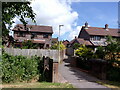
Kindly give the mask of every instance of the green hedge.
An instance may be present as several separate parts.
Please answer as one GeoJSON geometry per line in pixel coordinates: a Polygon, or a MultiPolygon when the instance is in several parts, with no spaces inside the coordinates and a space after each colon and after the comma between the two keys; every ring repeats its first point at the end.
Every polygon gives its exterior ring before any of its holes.
{"type": "Polygon", "coordinates": [[[28,58],[24,56],[15,56],[9,55],[5,53],[2,53],[2,62],[1,60],[2,68],[2,81],[7,83],[19,81],[29,81],[33,79],[36,79],[41,76],[41,72],[43,72],[39,70],[42,70],[42,59],[39,57],[33,56],[35,57],[28,58]]]}
{"type": "Polygon", "coordinates": [[[116,81],[120,82],[120,67],[119,68],[120,65],[120,61],[113,60],[109,60],[107,71],[107,79],[112,81],[116,81]],[[119,65],[119,66],[114,66],[113,63],[115,63],[119,65]]]}

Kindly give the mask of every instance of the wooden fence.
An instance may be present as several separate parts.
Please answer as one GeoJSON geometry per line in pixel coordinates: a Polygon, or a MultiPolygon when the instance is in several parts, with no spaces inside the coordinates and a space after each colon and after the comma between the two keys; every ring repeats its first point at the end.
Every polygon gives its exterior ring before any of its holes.
{"type": "MultiPolygon", "coordinates": [[[[48,57],[54,60],[52,61],[54,62],[58,62],[59,56],[59,51],[58,50],[54,50],[42,49],[23,49],[9,48],[4,48],[5,52],[9,54],[14,56],[19,55],[25,56],[29,57],[37,55],[36,56],[44,57],[42,56],[48,57]]],[[[65,50],[61,50],[60,53],[60,58],[62,61],[65,57],[65,50]]]]}

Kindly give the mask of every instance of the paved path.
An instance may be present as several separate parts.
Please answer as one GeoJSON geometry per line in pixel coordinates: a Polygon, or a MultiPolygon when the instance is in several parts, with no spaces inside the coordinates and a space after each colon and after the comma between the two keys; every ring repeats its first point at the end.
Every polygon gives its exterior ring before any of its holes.
{"type": "Polygon", "coordinates": [[[79,70],[69,66],[69,64],[68,59],[66,63],[66,61],[59,65],[59,74],[63,77],[61,81],[61,83],[63,79],[63,82],[67,82],[66,81],[70,83],[76,88],[84,88],[84,90],[87,90],[85,89],[89,90],[87,88],[92,88],[90,90],[92,89],[93,90],[94,89],[95,90],[95,88],[101,88],[103,90],[103,88],[106,90],[112,90],[108,88],[99,84],[98,84],[94,82],[99,80],[98,79],[87,74],[83,72],[82,72],[79,70]]]}

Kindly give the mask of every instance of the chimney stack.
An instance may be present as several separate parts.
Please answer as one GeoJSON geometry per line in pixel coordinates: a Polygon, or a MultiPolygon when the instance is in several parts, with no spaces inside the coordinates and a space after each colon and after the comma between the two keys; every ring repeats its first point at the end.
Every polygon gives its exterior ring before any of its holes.
{"type": "Polygon", "coordinates": [[[108,30],[108,24],[105,24],[105,29],[108,30]]]}
{"type": "Polygon", "coordinates": [[[88,23],[86,21],[85,25],[85,29],[88,29],[88,23]]]}

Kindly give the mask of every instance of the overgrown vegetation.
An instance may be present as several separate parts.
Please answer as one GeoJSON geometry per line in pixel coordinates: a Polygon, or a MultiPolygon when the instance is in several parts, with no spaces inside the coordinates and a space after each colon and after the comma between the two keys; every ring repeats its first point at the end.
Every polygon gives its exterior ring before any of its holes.
{"type": "Polygon", "coordinates": [[[92,58],[93,54],[92,49],[91,48],[87,48],[85,45],[81,45],[75,52],[76,55],[86,60],[87,59],[88,59],[92,58]]]}
{"type": "Polygon", "coordinates": [[[22,42],[22,47],[20,48],[25,49],[37,49],[39,46],[39,44],[35,44],[31,42],[33,41],[30,40],[29,40],[22,42]]]}
{"type": "Polygon", "coordinates": [[[76,43],[73,45],[73,49],[75,49],[75,50],[79,48],[80,46],[80,44],[76,43]]]}
{"type": "Polygon", "coordinates": [[[62,50],[66,49],[65,45],[61,42],[60,41],[60,46],[59,43],[55,43],[55,44],[51,46],[51,49],[55,49],[59,50],[59,46],[60,48],[60,50],[62,50]]]}
{"type": "Polygon", "coordinates": [[[119,62],[120,58],[120,42],[118,40],[114,39],[110,36],[109,37],[108,35],[107,40],[108,45],[104,47],[101,46],[97,47],[97,48],[96,52],[92,52],[92,49],[89,48],[85,46],[84,45],[79,47],[75,52],[76,55],[79,56],[79,60],[77,60],[77,65],[81,67],[80,68],[87,70],[91,69],[90,68],[89,61],[91,58],[97,59],[101,60],[99,59],[107,60],[107,70],[106,75],[107,73],[107,79],[109,80],[116,81],[120,81],[119,77],[120,75],[120,60],[119,62]]]}
{"type": "Polygon", "coordinates": [[[24,25],[26,29],[26,25],[28,22],[24,19],[26,18],[30,18],[34,23],[35,21],[35,13],[33,11],[31,5],[30,7],[30,2],[28,0],[24,0],[27,2],[18,2],[20,3],[16,2],[2,2],[2,24],[1,22],[2,26],[2,36],[3,38],[2,43],[5,44],[8,42],[9,30],[14,22],[14,20],[12,20],[16,17],[19,17],[19,19],[24,25]],[[8,29],[6,25],[6,23],[8,25],[8,29]]]}
{"type": "Polygon", "coordinates": [[[41,77],[43,64],[42,63],[42,58],[34,56],[35,57],[28,58],[24,56],[16,56],[8,55],[7,53],[3,52],[2,55],[2,61],[0,61],[2,65],[2,81],[6,83],[16,82],[20,82],[24,81],[28,82],[34,79],[37,80],[42,79],[39,77],[41,77]]]}

